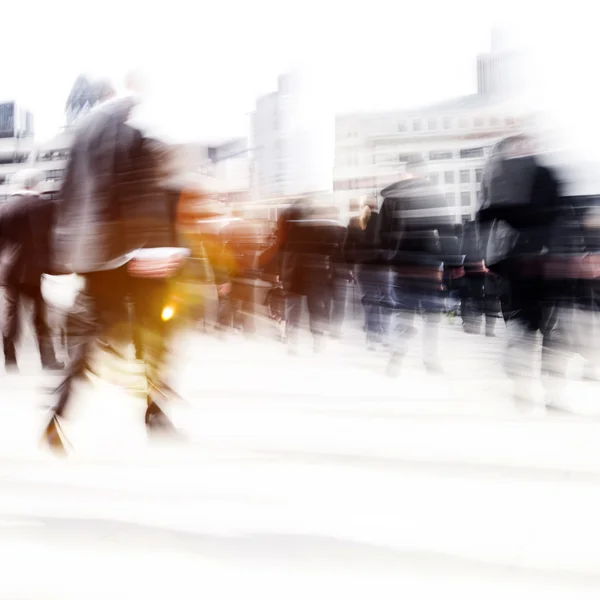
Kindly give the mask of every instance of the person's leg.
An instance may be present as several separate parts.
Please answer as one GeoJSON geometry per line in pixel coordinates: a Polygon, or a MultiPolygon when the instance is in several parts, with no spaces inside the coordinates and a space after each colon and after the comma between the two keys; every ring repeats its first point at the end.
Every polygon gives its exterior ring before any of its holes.
{"type": "Polygon", "coordinates": [[[39,349],[41,362],[44,369],[61,369],[65,366],[56,360],[56,357],[51,333],[47,323],[46,306],[40,288],[33,288],[27,291],[27,296],[32,300],[33,306],[33,323],[39,349]]]}
{"type": "Polygon", "coordinates": [[[430,291],[423,291],[420,299],[420,303],[423,311],[424,324],[423,343],[423,360],[427,369],[432,372],[437,372],[441,371],[441,365],[438,348],[439,325],[442,313],[442,299],[441,294],[434,290],[430,291]]]}
{"type": "Polygon", "coordinates": [[[374,270],[366,266],[362,266],[358,271],[358,281],[361,289],[362,297],[361,302],[363,307],[367,342],[368,347],[373,347],[378,337],[381,333],[382,326],[381,321],[381,304],[382,296],[380,283],[374,270]]]}
{"type": "Polygon", "coordinates": [[[255,296],[256,288],[252,283],[246,282],[241,284],[240,297],[240,304],[241,322],[245,333],[250,335],[254,333],[256,328],[255,321],[255,296]]]}
{"type": "Polygon", "coordinates": [[[401,363],[409,348],[410,341],[414,336],[415,332],[414,323],[414,314],[418,307],[419,300],[410,283],[403,279],[398,274],[394,274],[391,293],[391,297],[395,307],[393,316],[392,349],[391,359],[388,365],[388,374],[395,377],[399,372],[401,363]]]}
{"type": "Polygon", "coordinates": [[[173,432],[175,428],[162,409],[174,394],[168,383],[167,363],[169,338],[173,327],[173,320],[163,320],[163,311],[168,302],[170,286],[169,280],[163,279],[130,279],[133,305],[133,322],[142,352],[142,356],[145,366],[147,385],[147,408],[145,418],[145,423],[149,430],[155,431],[159,430],[173,432]]]}
{"type": "Polygon", "coordinates": [[[340,277],[336,277],[333,282],[332,297],[331,319],[330,332],[333,337],[340,337],[345,316],[347,295],[348,284],[346,280],[340,277]]]}
{"type": "Polygon", "coordinates": [[[20,295],[18,289],[14,286],[5,286],[3,289],[3,319],[2,328],[5,369],[17,369],[16,350],[16,343],[19,331],[20,307],[19,309],[20,295]]]}
{"type": "Polygon", "coordinates": [[[317,280],[308,281],[307,292],[307,304],[309,316],[309,324],[315,346],[315,350],[320,350],[323,342],[323,337],[325,329],[329,322],[329,316],[328,309],[331,305],[329,301],[329,296],[331,289],[329,282],[321,282],[317,280]]]}

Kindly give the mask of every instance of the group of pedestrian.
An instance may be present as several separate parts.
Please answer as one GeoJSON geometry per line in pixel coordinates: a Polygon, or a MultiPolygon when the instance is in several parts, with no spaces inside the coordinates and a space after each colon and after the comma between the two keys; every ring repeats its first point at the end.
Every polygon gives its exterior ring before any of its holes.
{"type": "Polygon", "coordinates": [[[273,288],[264,295],[271,316],[284,325],[281,332],[291,354],[296,353],[304,301],[315,351],[321,351],[326,335],[337,338],[342,334],[349,281],[357,284],[361,293],[366,344],[370,351],[382,346],[389,351],[388,374],[397,376],[416,333],[415,316],[423,317],[423,361],[428,370],[437,374],[442,368],[437,341],[441,314],[458,310],[466,333],[478,333],[485,318],[485,334],[492,337],[500,314],[509,330],[505,369],[516,384],[516,396],[527,397],[534,364],[537,332],[542,334],[542,372],[548,383],[548,403],[556,401],[565,373],[565,352],[577,351],[586,358],[588,375],[595,371],[595,356],[589,333],[572,336],[572,310],[595,311],[597,265],[594,245],[599,227],[594,210],[578,208],[562,196],[556,174],[539,161],[527,136],[514,136],[496,145],[484,173],[476,219],[458,227],[446,198],[429,179],[425,162],[420,155],[411,155],[398,181],[382,190],[379,198],[363,202],[347,224],[341,224],[338,211],[300,200],[283,211],[272,234],[265,236],[265,223],[243,219],[242,212],[200,237],[195,234],[198,214],[191,212],[191,237],[182,237],[178,221],[181,210],[181,187],[173,181],[169,146],[143,132],[132,119],[141,97],[135,93],[119,96],[105,85],[97,106],[78,124],[59,200],[47,200],[39,194],[40,174],[31,169],[20,174],[12,199],[0,209],[0,241],[3,294],[2,334],[6,369],[17,369],[16,343],[22,300],[29,300],[43,369],[64,372],[43,436],[54,450],[65,451],[60,425],[73,395],[73,383],[90,369],[97,342],[118,355],[120,341],[131,342],[145,367],[147,408],[144,421],[149,430],[176,431],[163,408],[172,393],[165,363],[174,308],[170,304],[173,280],[185,266],[187,254],[205,253],[214,274],[218,299],[218,327],[222,332],[233,328],[254,334],[258,281],[268,281],[273,288]],[[66,321],[67,366],[58,360],[46,319],[41,284],[43,275],[77,275],[83,283],[66,321]]]}

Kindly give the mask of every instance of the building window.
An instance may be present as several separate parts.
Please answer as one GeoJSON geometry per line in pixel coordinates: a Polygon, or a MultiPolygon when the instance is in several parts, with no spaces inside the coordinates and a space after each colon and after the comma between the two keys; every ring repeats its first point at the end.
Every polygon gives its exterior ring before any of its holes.
{"type": "Polygon", "coordinates": [[[455,197],[454,192],[447,192],[445,195],[447,204],[452,205],[454,205],[455,201],[455,197]]]}
{"type": "Polygon", "coordinates": [[[436,119],[429,119],[428,122],[428,130],[431,131],[435,130],[437,127],[437,123],[436,119]]]}
{"type": "Polygon", "coordinates": [[[476,169],[475,173],[476,175],[476,182],[479,183],[482,181],[482,169],[476,169]]]}
{"type": "Polygon", "coordinates": [[[460,118],[462,119],[459,119],[459,127],[465,129],[463,128],[467,128],[469,125],[468,119],[464,118],[460,118]]]}
{"type": "Polygon", "coordinates": [[[406,132],[407,130],[407,125],[405,121],[402,121],[398,123],[398,132],[406,132]]]}
{"type": "Polygon", "coordinates": [[[447,184],[453,184],[454,182],[454,172],[452,171],[446,171],[444,174],[444,182],[447,184]]]}
{"type": "Polygon", "coordinates": [[[444,129],[451,129],[452,127],[452,119],[448,117],[445,117],[443,121],[443,125],[444,129]]]}
{"type": "Polygon", "coordinates": [[[429,160],[447,160],[452,159],[452,152],[450,151],[431,151],[429,154],[429,160]]]}
{"type": "Polygon", "coordinates": [[[484,124],[484,122],[482,118],[475,118],[474,122],[474,126],[477,127],[482,127],[484,124]]]}
{"type": "Polygon", "coordinates": [[[54,170],[51,170],[46,172],[46,181],[57,181],[61,180],[64,176],[65,171],[63,170],[65,169],[58,169],[54,170]]]}
{"type": "Polygon", "coordinates": [[[413,131],[421,131],[422,127],[422,123],[421,119],[414,119],[413,122],[413,131]]]}
{"type": "Polygon", "coordinates": [[[439,174],[437,173],[430,173],[429,178],[431,182],[435,185],[438,185],[439,181],[439,174]]]}
{"type": "Polygon", "coordinates": [[[496,117],[491,117],[490,120],[490,126],[495,127],[497,127],[499,124],[499,119],[496,117]]]}
{"type": "Polygon", "coordinates": [[[400,154],[398,157],[399,162],[402,163],[407,163],[410,159],[410,155],[406,154],[400,154]]]}
{"type": "Polygon", "coordinates": [[[471,196],[470,192],[461,192],[461,205],[464,207],[470,207],[471,205],[471,196]]]}
{"type": "Polygon", "coordinates": [[[474,158],[478,158],[483,157],[483,147],[477,147],[479,148],[460,149],[460,158],[463,159],[474,158]]]}
{"type": "Polygon", "coordinates": [[[470,171],[468,170],[461,170],[460,173],[460,183],[469,183],[470,181],[470,171]]]}

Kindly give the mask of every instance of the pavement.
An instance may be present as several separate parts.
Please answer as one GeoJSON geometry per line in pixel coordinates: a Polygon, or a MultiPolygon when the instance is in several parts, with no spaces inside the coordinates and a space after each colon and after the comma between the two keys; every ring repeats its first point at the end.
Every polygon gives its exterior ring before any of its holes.
{"type": "Polygon", "coordinates": [[[429,375],[421,365],[418,343],[395,380],[386,376],[387,352],[366,352],[355,333],[340,341],[329,340],[322,353],[314,355],[307,336],[298,356],[288,357],[284,346],[271,340],[186,334],[171,355],[183,401],[172,406],[172,416],[185,434],[184,442],[149,441],[143,428],[143,403],[104,381],[80,386],[79,399],[64,428],[74,449],[67,461],[52,457],[37,445],[46,399],[40,392],[53,378],[42,375],[31,348],[23,350],[22,374],[0,377],[0,598],[168,597],[173,598],[422,598],[436,596],[506,599],[511,593],[528,598],[599,598],[600,583],[600,442],[596,385],[578,381],[576,363],[566,389],[563,410],[546,411],[539,387],[528,407],[512,403],[511,386],[500,370],[504,339],[465,335],[458,326],[444,324],[440,344],[445,358],[443,375],[429,375]]]}

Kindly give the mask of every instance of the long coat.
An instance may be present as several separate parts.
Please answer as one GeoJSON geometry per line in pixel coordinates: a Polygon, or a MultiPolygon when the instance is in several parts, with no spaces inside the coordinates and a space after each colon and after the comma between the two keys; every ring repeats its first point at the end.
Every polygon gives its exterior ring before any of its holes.
{"type": "Polygon", "coordinates": [[[24,192],[13,196],[9,202],[3,205],[0,210],[0,283],[8,285],[40,287],[42,274],[51,272],[50,248],[55,206],[53,201],[41,198],[37,193],[24,192]]]}
{"type": "Polygon", "coordinates": [[[161,186],[165,174],[163,170],[166,147],[148,139],[128,121],[136,102],[131,98],[119,98],[99,106],[84,118],[76,132],[62,188],[59,195],[54,240],[54,261],[59,272],[84,274],[117,266],[130,251],[143,247],[175,246],[175,197],[161,186]]]}

